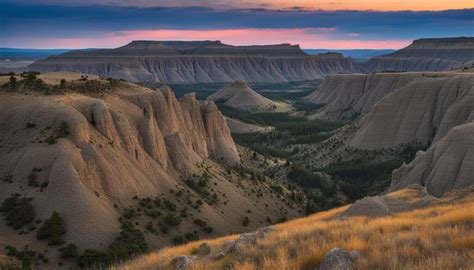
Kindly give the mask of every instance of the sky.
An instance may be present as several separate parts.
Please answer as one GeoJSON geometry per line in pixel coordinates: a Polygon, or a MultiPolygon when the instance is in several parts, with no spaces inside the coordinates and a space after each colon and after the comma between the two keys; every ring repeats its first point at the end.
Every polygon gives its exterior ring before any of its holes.
{"type": "Polygon", "coordinates": [[[409,45],[413,39],[436,37],[474,36],[474,0],[291,0],[116,0],[0,0],[0,47],[29,48],[107,48],[123,46],[133,40],[220,40],[225,43],[237,45],[290,43],[299,44],[303,48],[346,49],[398,49],[409,45]]]}

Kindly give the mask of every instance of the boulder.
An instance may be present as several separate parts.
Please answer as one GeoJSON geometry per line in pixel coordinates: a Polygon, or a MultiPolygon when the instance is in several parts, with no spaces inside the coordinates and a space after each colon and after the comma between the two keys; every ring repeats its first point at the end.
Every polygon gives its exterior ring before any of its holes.
{"type": "Polygon", "coordinates": [[[184,256],[179,256],[174,258],[170,263],[173,268],[174,266],[174,269],[185,269],[194,261],[198,258],[197,256],[193,256],[183,255],[184,256]]]}
{"type": "Polygon", "coordinates": [[[359,255],[357,251],[352,251],[350,252],[344,249],[340,248],[334,248],[326,253],[323,260],[317,269],[320,270],[349,270],[353,269],[353,262],[359,258],[359,255]]]}

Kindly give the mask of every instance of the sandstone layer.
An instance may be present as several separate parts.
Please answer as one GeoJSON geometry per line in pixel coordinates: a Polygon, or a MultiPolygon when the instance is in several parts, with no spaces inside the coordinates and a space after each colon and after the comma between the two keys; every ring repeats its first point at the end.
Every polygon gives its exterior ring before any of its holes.
{"type": "Polygon", "coordinates": [[[467,187],[474,185],[474,122],[453,127],[442,139],[430,146],[426,152],[419,151],[415,159],[408,164],[404,164],[398,169],[393,172],[391,185],[389,191],[399,190],[412,184],[419,184],[425,186],[429,194],[439,197],[450,191],[467,187]]]}
{"type": "Polygon", "coordinates": [[[341,54],[306,55],[299,47],[286,44],[262,46],[232,46],[216,42],[184,42],[134,41],[127,45],[116,49],[109,49],[90,51],[73,51],[38,61],[29,66],[29,69],[44,72],[54,72],[65,71],[99,75],[105,77],[121,78],[132,82],[143,81],[149,81],[171,83],[190,83],[231,82],[238,80],[253,82],[280,82],[312,80],[321,78],[329,74],[342,73],[350,73],[359,71],[360,67],[349,58],[344,58],[341,54]]]}
{"type": "Polygon", "coordinates": [[[369,60],[367,64],[369,69],[376,72],[387,71],[438,71],[449,70],[461,67],[465,64],[474,60],[474,38],[470,37],[462,37],[460,38],[448,38],[422,39],[416,40],[409,46],[403,49],[397,51],[391,54],[375,57],[369,60]]]}
{"type": "Polygon", "coordinates": [[[408,84],[384,96],[359,122],[359,128],[348,144],[356,148],[373,150],[394,147],[404,144],[416,143],[427,146],[443,137],[454,127],[474,120],[474,74],[453,74],[441,75],[431,75],[414,79],[408,84]]]}
{"type": "MultiPolygon", "coordinates": [[[[212,236],[253,229],[265,221],[268,216],[286,215],[293,217],[299,214],[271,195],[271,189],[263,184],[261,198],[247,192],[253,182],[232,169],[241,162],[225,119],[212,101],[198,101],[192,93],[178,100],[168,86],[155,91],[124,82],[115,82],[114,87],[101,93],[92,89],[89,93],[65,89],[63,93],[46,95],[38,90],[0,88],[0,202],[16,192],[23,198],[32,198],[32,205],[36,213],[36,219],[45,220],[56,210],[64,220],[66,229],[65,241],[86,248],[105,249],[118,234],[120,230],[119,218],[125,209],[136,207],[138,198],[158,198],[162,200],[171,200],[176,206],[175,212],[185,208],[190,217],[168,233],[146,234],[146,239],[153,248],[170,244],[173,237],[196,229],[193,220],[199,218],[213,228],[212,236]],[[209,195],[204,195],[188,184],[189,179],[195,181],[204,175],[209,176],[209,195]],[[245,228],[242,224],[243,216],[248,216],[253,222],[245,228]],[[256,203],[260,199],[265,200],[271,207],[256,203]],[[194,207],[198,200],[200,207],[194,207]]],[[[44,250],[46,244],[36,240],[34,233],[20,235],[2,222],[0,226],[0,246],[11,245],[19,247],[26,245],[35,250],[44,250]]],[[[67,86],[87,85],[78,74],[41,74],[41,78],[51,83],[60,83],[57,79],[67,77],[67,86]]],[[[144,227],[148,221],[140,220],[144,227]]]]}

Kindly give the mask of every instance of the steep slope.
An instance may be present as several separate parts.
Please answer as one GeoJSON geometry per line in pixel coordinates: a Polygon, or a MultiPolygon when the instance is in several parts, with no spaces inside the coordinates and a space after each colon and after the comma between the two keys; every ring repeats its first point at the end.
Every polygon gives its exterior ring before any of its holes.
{"type": "Polygon", "coordinates": [[[50,72],[67,71],[99,75],[105,77],[121,78],[130,81],[159,81],[167,83],[194,83],[217,82],[232,82],[236,80],[242,80],[250,82],[280,82],[310,80],[318,79],[329,74],[354,72],[360,69],[359,65],[354,64],[350,58],[345,58],[339,54],[328,54],[312,56],[306,55],[299,47],[286,44],[262,46],[232,46],[216,42],[183,42],[135,41],[127,45],[116,49],[89,51],[74,51],[40,60],[30,65],[28,69],[43,72],[50,72]]]}
{"type": "Polygon", "coordinates": [[[273,127],[255,125],[243,122],[237,119],[230,118],[226,117],[226,121],[231,133],[239,134],[248,133],[257,133],[255,132],[265,133],[269,132],[273,130],[273,127]]]}
{"type": "Polygon", "coordinates": [[[236,270],[245,269],[382,269],[390,268],[399,269],[472,269],[472,259],[469,253],[472,245],[471,226],[474,216],[474,190],[466,190],[451,194],[439,200],[433,199],[426,200],[426,195],[417,187],[402,190],[389,194],[383,197],[399,205],[409,206],[389,212],[382,216],[372,216],[369,209],[354,215],[347,215],[353,206],[346,206],[297,219],[270,227],[260,229],[254,233],[235,235],[204,241],[200,241],[181,246],[164,249],[138,258],[113,268],[119,270],[175,269],[177,258],[186,259],[188,268],[198,270],[205,269],[209,270],[231,268],[236,270]],[[350,260],[343,257],[333,257],[332,262],[337,266],[326,268],[321,266],[329,259],[328,253],[336,248],[342,248],[350,252],[350,260]],[[195,252],[201,245],[209,248],[209,254],[195,252]]]}
{"type": "Polygon", "coordinates": [[[386,71],[438,71],[455,69],[470,61],[474,60],[474,37],[461,37],[459,38],[420,39],[414,41],[411,45],[394,53],[372,58],[367,64],[369,70],[377,72],[386,71]]]}
{"type": "Polygon", "coordinates": [[[236,81],[231,84],[227,85],[220,90],[213,94],[208,97],[207,100],[218,102],[222,102],[224,105],[240,110],[255,110],[264,111],[273,110],[277,109],[277,104],[271,100],[259,94],[249,87],[245,82],[241,81],[236,81]]]}
{"type": "Polygon", "coordinates": [[[450,74],[447,76],[435,75],[413,80],[408,84],[384,96],[359,122],[359,127],[349,144],[356,148],[374,150],[385,148],[396,147],[403,144],[418,143],[427,146],[445,136],[450,129],[456,126],[474,120],[474,74],[450,74]]]}
{"type": "Polygon", "coordinates": [[[321,85],[320,89],[316,90],[304,98],[306,102],[317,104],[327,104],[317,113],[312,117],[333,120],[340,120],[364,114],[371,110],[374,105],[383,97],[387,94],[416,80],[424,78],[423,74],[409,73],[411,74],[395,73],[382,73],[378,74],[366,74],[334,75],[327,76],[321,85]]]}
{"type": "Polygon", "coordinates": [[[420,184],[425,186],[430,194],[437,196],[441,196],[450,191],[474,185],[474,122],[457,126],[451,129],[442,139],[430,146],[426,152],[420,151],[412,162],[399,168],[393,172],[392,181],[389,190],[392,191],[404,188],[412,184],[420,184]]]}
{"type": "MultiPolygon", "coordinates": [[[[0,180],[0,201],[15,193],[22,197],[31,198],[37,219],[44,220],[50,217],[53,211],[57,211],[65,221],[67,232],[65,240],[82,248],[105,249],[120,231],[119,217],[130,210],[137,211],[150,198],[161,201],[161,208],[166,201],[172,202],[158,215],[181,213],[181,223],[169,229],[169,233],[146,233],[146,240],[154,247],[170,244],[172,238],[197,230],[196,236],[203,233],[192,219],[201,219],[213,235],[242,231],[266,222],[267,217],[285,215],[292,218],[299,214],[271,195],[271,190],[266,183],[253,183],[246,174],[237,172],[233,167],[240,164],[240,159],[224,118],[212,101],[198,102],[193,95],[187,95],[178,101],[168,86],[156,91],[131,84],[110,80],[112,87],[105,91],[85,88],[90,93],[83,93],[77,88],[107,84],[109,81],[70,81],[60,94],[45,95],[35,89],[0,89],[0,180]],[[244,216],[250,217],[251,223],[247,228],[241,224],[244,216]],[[259,195],[247,192],[252,186],[260,190],[259,195]],[[258,203],[259,199],[265,200],[271,207],[258,203]]],[[[19,235],[2,221],[0,225],[0,245],[11,245],[19,247],[28,244],[31,249],[44,249],[45,245],[36,241],[34,233],[19,235]]],[[[165,224],[162,216],[151,218],[147,215],[138,216],[136,222],[144,230],[146,223],[165,224]]],[[[41,77],[52,81],[54,77],[41,77]]]]}

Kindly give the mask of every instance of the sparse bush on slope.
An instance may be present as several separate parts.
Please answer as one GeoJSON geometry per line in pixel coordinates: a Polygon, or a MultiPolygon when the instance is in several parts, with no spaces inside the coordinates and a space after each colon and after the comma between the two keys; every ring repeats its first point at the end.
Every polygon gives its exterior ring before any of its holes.
{"type": "MultiPolygon", "coordinates": [[[[356,250],[360,255],[354,265],[355,269],[391,269],[441,269],[452,270],[472,268],[471,250],[474,246],[471,226],[474,219],[474,191],[469,193],[462,192],[443,199],[443,202],[428,207],[383,217],[351,217],[343,219],[336,218],[346,210],[347,206],[287,222],[276,226],[276,231],[271,233],[271,237],[259,240],[257,246],[250,246],[239,250],[239,256],[227,256],[218,260],[209,260],[205,258],[193,262],[192,270],[242,269],[317,269],[325,254],[336,246],[348,250],[356,250]]],[[[168,269],[172,258],[182,255],[191,255],[203,242],[199,241],[182,246],[166,248],[118,266],[112,269],[119,270],[152,269],[168,269]]],[[[229,240],[238,239],[238,234],[207,241],[212,251],[222,251],[229,240]]],[[[411,197],[401,191],[398,195],[411,201],[411,197]]]]}
{"type": "Polygon", "coordinates": [[[6,224],[16,230],[23,228],[25,225],[29,224],[34,221],[35,216],[35,212],[31,203],[32,198],[28,198],[22,197],[18,194],[15,194],[5,199],[1,206],[0,211],[5,216],[6,224]]]}
{"type": "Polygon", "coordinates": [[[60,245],[64,243],[63,237],[66,232],[64,222],[60,215],[55,211],[49,219],[44,222],[42,226],[38,229],[37,234],[37,240],[44,240],[42,239],[48,240],[48,245],[60,245]]]}

